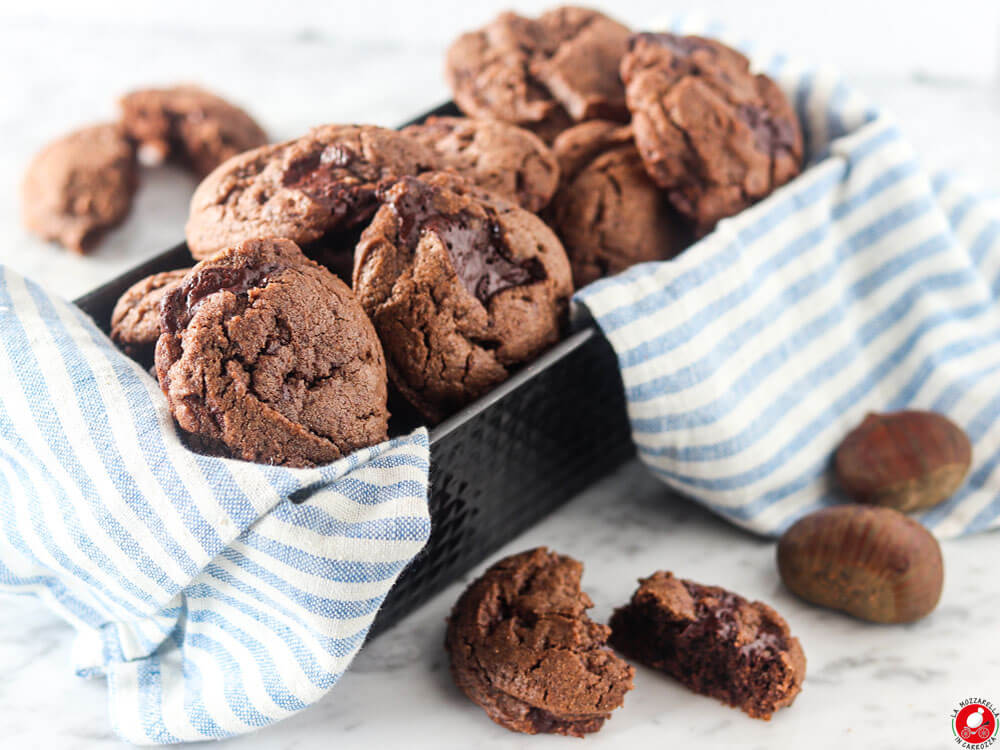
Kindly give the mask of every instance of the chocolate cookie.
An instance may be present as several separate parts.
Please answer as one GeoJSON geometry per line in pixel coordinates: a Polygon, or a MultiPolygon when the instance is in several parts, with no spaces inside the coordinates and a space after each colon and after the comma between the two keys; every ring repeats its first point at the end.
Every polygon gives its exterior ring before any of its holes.
{"type": "Polygon", "coordinates": [[[210,444],[224,444],[234,458],[297,467],[324,464],[387,438],[387,388],[383,353],[373,328],[348,287],[330,272],[304,257],[295,243],[281,238],[245,241],[197,264],[162,301],[159,339],[156,346],[156,369],[162,390],[180,427],[210,444]]]}
{"type": "Polygon", "coordinates": [[[471,180],[480,187],[514,201],[529,211],[537,213],[548,204],[558,184],[559,174],[556,160],[549,148],[533,133],[506,123],[455,117],[432,117],[422,124],[406,127],[402,132],[436,150],[441,156],[445,165],[471,180]]]}
{"type": "Polygon", "coordinates": [[[684,245],[682,224],[663,194],[646,173],[632,138],[631,127],[605,121],[595,120],[578,125],[562,133],[553,145],[564,180],[550,208],[550,222],[563,242],[573,270],[574,285],[579,288],[601,277],[617,273],[637,263],[668,259],[677,254],[684,245]]]}
{"type": "Polygon", "coordinates": [[[709,232],[720,219],[734,214],[762,198],[801,172],[803,153],[802,133],[794,111],[777,85],[768,76],[750,73],[748,60],[738,52],[714,40],[699,37],[646,33],[634,36],[621,65],[636,142],[651,178],[666,191],[677,210],[694,221],[700,235],[709,232]]]}
{"type": "Polygon", "coordinates": [[[155,164],[171,159],[190,166],[200,175],[205,176],[223,162],[240,153],[268,143],[267,135],[247,112],[208,91],[193,85],[183,85],[161,89],[148,89],[131,92],[120,100],[122,123],[126,133],[140,144],[140,157],[155,164]]]}
{"type": "Polygon", "coordinates": [[[446,77],[456,102],[463,112],[472,117],[510,122],[532,130],[548,141],[573,122],[597,118],[627,121],[624,92],[619,76],[618,67],[630,33],[626,27],[596,11],[568,6],[554,9],[533,20],[510,12],[503,13],[482,29],[461,35],[448,50],[446,62],[446,77]]]}
{"type": "Polygon", "coordinates": [[[609,628],[591,621],[585,611],[594,604],[580,588],[582,565],[575,560],[539,548],[500,560],[469,586],[456,603],[449,618],[445,646],[450,655],[451,673],[456,684],[497,723],[508,729],[529,734],[546,733],[579,736],[598,731],[614,709],[622,706],[625,694],[632,689],[634,670],[606,647],[609,628]]]}
{"type": "Polygon", "coordinates": [[[707,586],[676,578],[669,572],[660,571],[641,581],[629,604],[615,611],[610,623],[612,645],[628,657],[670,675],[695,692],[710,696],[741,709],[754,718],[769,719],[773,712],[792,703],[801,689],[806,669],[806,659],[798,639],[792,637],[784,619],[770,607],[760,602],[753,602],[719,587],[707,586]]]}
{"type": "Polygon", "coordinates": [[[317,127],[298,139],[245,152],[220,166],[199,185],[193,197],[186,232],[189,247],[195,258],[202,258],[242,240],[264,236],[286,237],[301,245],[320,241],[328,234],[342,231],[367,222],[378,206],[375,193],[378,182],[441,167],[441,158],[435,151],[399,132],[374,126],[356,125],[328,125],[317,127]]]}
{"type": "Polygon", "coordinates": [[[126,354],[145,366],[152,364],[155,345],[160,333],[160,304],[164,296],[170,293],[182,280],[190,269],[180,269],[155,274],[145,278],[130,287],[119,299],[114,308],[111,319],[111,338],[126,354]]]}
{"type": "Polygon", "coordinates": [[[570,267],[559,240],[538,217],[499,197],[487,198],[480,189],[460,193],[454,175],[443,175],[444,180],[404,178],[380,194],[383,204],[362,236],[355,253],[354,290],[376,327],[385,348],[389,375],[402,394],[434,424],[505,380],[514,366],[530,360],[557,340],[572,290],[570,267]]]}
{"type": "Polygon", "coordinates": [[[25,227],[45,239],[58,241],[67,248],[79,253],[89,250],[104,231],[120,223],[128,213],[138,184],[137,167],[133,148],[119,127],[113,124],[101,124],[78,130],[50,143],[36,155],[27,169],[22,186],[22,214],[25,227]]]}

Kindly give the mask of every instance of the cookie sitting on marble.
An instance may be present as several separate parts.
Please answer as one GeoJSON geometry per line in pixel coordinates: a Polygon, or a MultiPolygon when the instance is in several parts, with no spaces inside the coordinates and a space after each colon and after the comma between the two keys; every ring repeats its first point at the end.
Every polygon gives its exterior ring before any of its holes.
{"type": "Polygon", "coordinates": [[[629,604],[616,610],[611,619],[611,644],[627,657],[672,676],[694,692],[704,694],[741,709],[753,718],[769,719],[775,711],[792,703],[800,691],[806,670],[806,659],[798,639],[792,636],[785,620],[765,603],[750,601],[723,588],[703,585],[674,577],[672,573],[660,571],[641,581],[629,604]]]}
{"type": "Polygon", "coordinates": [[[442,157],[446,166],[464,176],[482,188],[514,201],[527,210],[536,213],[548,205],[558,185],[559,173],[556,158],[543,141],[531,132],[507,123],[458,117],[431,117],[422,123],[406,127],[401,132],[436,150],[442,157]]]}
{"type": "Polygon", "coordinates": [[[554,141],[553,149],[559,162],[562,182],[548,213],[549,221],[563,242],[572,267],[574,286],[580,288],[602,277],[615,274],[637,263],[673,258],[685,245],[685,228],[664,194],[647,174],[633,140],[631,127],[594,119],[566,130],[554,141]]]}
{"type": "Polygon", "coordinates": [[[154,274],[139,281],[126,290],[115,305],[111,319],[111,338],[126,354],[147,368],[152,364],[155,345],[160,334],[160,305],[163,298],[177,287],[190,269],[179,269],[154,274]]]}
{"type": "Polygon", "coordinates": [[[73,132],[50,143],[37,154],[28,167],[22,185],[22,218],[27,229],[45,239],[57,241],[74,252],[83,253],[92,248],[100,236],[108,229],[120,223],[129,212],[138,183],[137,167],[134,149],[120,127],[114,124],[100,124],[73,132]]]}
{"type": "MultiPolygon", "coordinates": [[[[199,259],[241,241],[262,236],[285,237],[297,243],[307,254],[319,256],[342,249],[346,230],[366,225],[378,206],[375,191],[379,183],[443,167],[442,159],[436,151],[394,130],[368,125],[328,125],[316,127],[298,139],[266,146],[238,155],[221,165],[199,185],[192,198],[185,236],[192,255],[199,259]]],[[[352,250],[357,238],[353,237],[347,250],[352,250]]]]}
{"type": "Polygon", "coordinates": [[[632,689],[634,670],[605,646],[610,629],[589,619],[585,611],[594,604],[580,588],[582,565],[576,560],[539,548],[499,560],[467,588],[454,606],[448,621],[445,647],[450,656],[451,673],[457,686],[496,723],[513,731],[531,734],[551,733],[581,737],[600,730],[613,711],[623,705],[625,694],[632,689]]]}
{"type": "Polygon", "coordinates": [[[174,418],[182,429],[198,437],[198,442],[224,450],[233,458],[294,467],[309,467],[328,463],[387,438],[387,385],[383,352],[372,325],[349,288],[329,271],[306,258],[292,241],[267,237],[240,243],[197,264],[163,299],[155,358],[157,377],[174,418]]]}
{"type": "Polygon", "coordinates": [[[471,117],[510,122],[533,131],[548,143],[561,131],[575,122],[597,118],[626,121],[628,116],[618,65],[626,49],[630,32],[628,28],[599,12],[584,8],[565,6],[548,11],[536,19],[505,12],[481,29],[461,35],[448,50],[446,61],[446,77],[458,108],[471,117]]]}
{"type": "Polygon", "coordinates": [[[200,176],[205,176],[223,162],[235,155],[266,144],[268,140],[266,133],[246,111],[207,90],[190,84],[166,88],[137,90],[125,95],[119,102],[123,127],[128,136],[139,144],[139,156],[145,163],[158,164],[170,159],[189,166],[200,176]]]}
{"type": "Polygon", "coordinates": [[[515,367],[529,361],[557,341],[567,313],[572,287],[570,266],[558,238],[537,216],[498,196],[491,196],[478,188],[465,189],[461,177],[445,173],[420,178],[406,177],[379,193],[382,204],[355,250],[354,290],[377,329],[386,351],[388,374],[401,393],[432,423],[438,422],[506,380],[515,367]]]}
{"type": "Polygon", "coordinates": [[[775,82],[765,75],[751,73],[747,57],[715,40],[693,36],[679,36],[667,33],[644,33],[633,36],[620,66],[636,142],[649,175],[668,195],[675,208],[693,222],[699,235],[710,232],[720,219],[736,214],[800,173],[803,157],[803,136],[795,112],[775,82]]]}

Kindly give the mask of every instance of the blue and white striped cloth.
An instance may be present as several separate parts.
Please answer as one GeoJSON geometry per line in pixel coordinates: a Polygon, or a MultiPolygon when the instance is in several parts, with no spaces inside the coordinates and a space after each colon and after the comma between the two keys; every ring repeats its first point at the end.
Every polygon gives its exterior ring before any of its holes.
{"type": "Polygon", "coordinates": [[[117,350],[83,313],[9,270],[0,268],[0,575],[0,590],[37,595],[77,628],[74,658],[79,675],[107,677],[112,725],[121,738],[141,745],[233,736],[270,724],[313,704],[337,682],[364,641],[376,612],[401,571],[424,545],[431,531],[427,507],[428,437],[423,429],[314,470],[280,468],[196,455],[182,445],[156,381],[117,350]]]}
{"type": "MultiPolygon", "coordinates": [[[[831,479],[828,465],[837,443],[870,412],[922,407],[946,414],[966,430],[974,446],[973,466],[965,486],[949,501],[918,516],[936,535],[947,537],[998,527],[1000,516],[1000,195],[976,193],[958,179],[928,176],[890,117],[872,108],[833,72],[801,68],[780,56],[728,38],[777,80],[796,106],[805,131],[811,165],[804,174],[747,211],[720,223],[715,231],[672,261],[641,265],[581,290],[576,297],[590,310],[617,353],[625,387],[632,432],[641,459],[669,485],[727,519],[759,534],[778,535],[802,514],[842,500],[831,479]]],[[[704,25],[672,24],[681,34],[705,31],[704,25]]]]}

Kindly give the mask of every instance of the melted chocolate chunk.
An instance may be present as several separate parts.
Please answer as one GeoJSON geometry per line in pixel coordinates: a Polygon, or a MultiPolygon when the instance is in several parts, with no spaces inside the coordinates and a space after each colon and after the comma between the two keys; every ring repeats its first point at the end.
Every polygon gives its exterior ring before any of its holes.
{"type": "Polygon", "coordinates": [[[322,151],[316,151],[293,161],[286,170],[282,178],[282,184],[286,187],[291,187],[298,188],[302,182],[311,178],[318,168],[322,155],[322,151]]]}
{"type": "Polygon", "coordinates": [[[546,278],[545,269],[537,258],[532,258],[519,263],[511,260],[499,219],[492,208],[485,207],[485,218],[466,211],[450,214],[438,212],[432,207],[435,188],[415,179],[405,178],[407,190],[387,201],[398,217],[400,242],[411,252],[415,249],[421,236],[428,231],[438,236],[447,249],[456,274],[468,291],[475,296],[485,305],[491,297],[508,288],[529,284],[546,278]]]}
{"type": "Polygon", "coordinates": [[[333,144],[296,160],[289,165],[282,178],[282,186],[302,191],[313,200],[329,209],[334,219],[334,224],[345,222],[352,225],[360,224],[372,216],[378,205],[374,188],[360,183],[358,178],[342,171],[357,161],[357,156],[351,149],[339,144],[333,144]]]}
{"type": "Polygon", "coordinates": [[[750,128],[754,135],[755,147],[761,151],[772,155],[780,149],[793,150],[795,143],[795,132],[791,122],[783,119],[775,119],[767,109],[759,105],[743,104],[736,109],[737,116],[750,128]]]}
{"type": "MultiPolygon", "coordinates": [[[[731,592],[715,594],[713,606],[708,606],[704,599],[695,599],[696,620],[682,629],[678,637],[679,641],[688,642],[697,642],[707,637],[715,637],[724,641],[735,641],[740,629],[740,623],[737,613],[741,605],[747,603],[744,598],[731,592]]],[[[764,630],[755,634],[754,640],[739,648],[744,653],[772,651],[776,653],[787,648],[787,641],[775,632],[764,630]]],[[[687,588],[691,591],[697,590],[689,584],[687,588]]]]}
{"type": "Polygon", "coordinates": [[[227,291],[237,296],[247,294],[250,289],[267,285],[269,276],[285,267],[278,264],[268,263],[258,266],[228,267],[211,267],[203,269],[194,269],[180,286],[162,300],[161,307],[161,330],[170,333],[174,333],[186,327],[203,301],[216,292],[227,291]]]}

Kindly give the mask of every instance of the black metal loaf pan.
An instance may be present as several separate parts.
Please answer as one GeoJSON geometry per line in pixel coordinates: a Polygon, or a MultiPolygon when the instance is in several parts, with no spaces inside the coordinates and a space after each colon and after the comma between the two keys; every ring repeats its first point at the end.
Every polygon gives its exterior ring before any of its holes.
{"type": "MultiPolygon", "coordinates": [[[[622,385],[613,350],[591,321],[583,321],[552,349],[514,374],[508,381],[429,431],[431,458],[429,501],[432,531],[428,545],[402,574],[379,612],[372,629],[373,635],[387,628],[503,545],[635,453],[628,426],[622,385]]],[[[109,331],[111,311],[120,295],[132,284],[150,274],[190,266],[193,262],[184,243],[164,252],[75,301],[105,333],[109,331]]],[[[417,423],[414,413],[391,395],[389,408],[395,413],[389,429],[394,436],[408,431],[417,423]]],[[[446,104],[413,121],[418,122],[433,114],[456,114],[453,104],[446,104]]]]}

